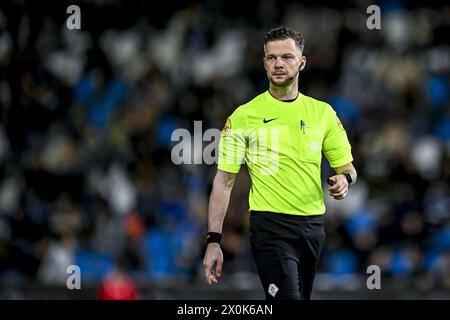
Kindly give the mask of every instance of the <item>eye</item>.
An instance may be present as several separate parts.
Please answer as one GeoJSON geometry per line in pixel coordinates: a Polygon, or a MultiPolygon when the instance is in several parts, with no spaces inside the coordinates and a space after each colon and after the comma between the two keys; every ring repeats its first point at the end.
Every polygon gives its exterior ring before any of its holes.
{"type": "Polygon", "coordinates": [[[290,55],[286,55],[281,58],[286,62],[291,62],[294,58],[294,57],[290,55]]]}
{"type": "Polygon", "coordinates": [[[271,63],[275,61],[277,59],[273,56],[268,56],[267,55],[266,60],[271,63]]]}

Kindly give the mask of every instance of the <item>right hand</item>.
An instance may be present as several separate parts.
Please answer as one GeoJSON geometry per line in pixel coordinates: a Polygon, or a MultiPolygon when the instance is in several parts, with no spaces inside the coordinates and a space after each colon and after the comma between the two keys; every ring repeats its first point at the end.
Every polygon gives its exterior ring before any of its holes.
{"type": "Polygon", "coordinates": [[[223,261],[223,254],[219,244],[217,243],[210,243],[207,247],[205,254],[203,263],[204,269],[204,273],[206,282],[210,285],[218,282],[218,278],[221,276],[223,261]],[[212,268],[215,267],[215,269],[212,268]]]}

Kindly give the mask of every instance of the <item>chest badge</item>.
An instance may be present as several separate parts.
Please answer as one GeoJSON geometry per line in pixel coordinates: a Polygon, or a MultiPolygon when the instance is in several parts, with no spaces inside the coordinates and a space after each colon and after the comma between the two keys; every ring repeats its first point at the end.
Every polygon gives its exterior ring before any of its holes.
{"type": "Polygon", "coordinates": [[[312,141],[310,145],[311,150],[314,154],[315,153],[318,151],[319,147],[318,142],[316,141],[312,141]]]}

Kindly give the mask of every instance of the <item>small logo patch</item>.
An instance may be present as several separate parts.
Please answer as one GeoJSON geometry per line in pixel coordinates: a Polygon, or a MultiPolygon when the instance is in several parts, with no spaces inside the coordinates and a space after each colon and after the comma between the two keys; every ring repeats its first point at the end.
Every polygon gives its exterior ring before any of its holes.
{"type": "Polygon", "coordinates": [[[267,121],[264,117],[263,122],[263,123],[267,123],[275,120],[279,118],[277,118],[267,119],[267,121]]]}
{"type": "Polygon", "coordinates": [[[272,297],[276,297],[275,296],[279,290],[279,289],[276,285],[272,283],[272,284],[269,285],[268,292],[272,297]]]}
{"type": "Polygon", "coordinates": [[[337,123],[339,127],[343,130],[345,130],[342,123],[338,117],[336,116],[337,123]]]}
{"type": "Polygon", "coordinates": [[[222,130],[221,135],[223,137],[227,136],[229,133],[231,129],[231,120],[229,119],[227,119],[226,123],[222,130]]]}
{"type": "Polygon", "coordinates": [[[310,145],[311,150],[314,154],[315,153],[318,151],[319,147],[317,142],[316,141],[312,141],[310,145]]]}

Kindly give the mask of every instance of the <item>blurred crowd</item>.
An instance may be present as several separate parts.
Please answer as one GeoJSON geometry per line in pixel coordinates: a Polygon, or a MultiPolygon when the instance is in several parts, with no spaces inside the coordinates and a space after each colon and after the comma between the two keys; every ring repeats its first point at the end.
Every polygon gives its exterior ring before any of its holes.
{"type": "MultiPolygon", "coordinates": [[[[0,15],[0,283],[37,283],[66,286],[68,265],[79,265],[83,284],[97,285],[118,274],[140,286],[155,284],[166,287],[203,285],[202,267],[208,200],[216,165],[196,164],[174,165],[171,160],[171,132],[180,127],[193,132],[194,121],[201,120],[203,129],[222,128],[229,113],[268,88],[262,62],[264,33],[273,26],[288,25],[303,34],[308,65],[300,75],[301,92],[332,104],[347,130],[359,178],[344,201],[334,201],[326,193],[327,243],[316,284],[323,289],[364,287],[368,265],[379,265],[383,276],[394,288],[450,289],[450,7],[431,2],[428,8],[415,1],[344,1],[337,4],[320,1],[184,1],[178,7],[156,8],[150,2],[138,1],[132,5],[119,0],[90,1],[78,1],[81,11],[81,30],[68,30],[66,6],[62,3],[52,7],[25,1],[1,1],[0,15]],[[368,30],[366,7],[373,3],[381,7],[381,30],[368,30]]],[[[224,275],[256,273],[247,239],[249,177],[243,166],[234,189],[224,227],[223,247],[225,258],[224,275]]],[[[323,177],[333,174],[325,160],[322,171],[323,177]]],[[[246,281],[236,281],[232,285],[245,286],[246,281]]]]}

